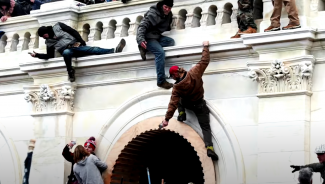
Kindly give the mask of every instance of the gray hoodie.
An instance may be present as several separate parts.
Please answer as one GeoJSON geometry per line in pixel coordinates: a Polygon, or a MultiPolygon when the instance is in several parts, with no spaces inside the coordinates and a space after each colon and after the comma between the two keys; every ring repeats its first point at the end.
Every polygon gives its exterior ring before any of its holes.
{"type": "Polygon", "coordinates": [[[103,181],[101,175],[100,170],[106,170],[107,168],[107,164],[101,161],[95,156],[91,154],[83,160],[79,161],[78,163],[74,164],[73,170],[76,177],[79,183],[80,184],[103,184],[103,181]]]}

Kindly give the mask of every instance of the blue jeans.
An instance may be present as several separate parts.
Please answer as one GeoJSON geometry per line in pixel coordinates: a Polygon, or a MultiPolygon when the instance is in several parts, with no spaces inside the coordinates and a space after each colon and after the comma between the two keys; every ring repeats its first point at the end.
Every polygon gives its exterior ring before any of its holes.
{"type": "Polygon", "coordinates": [[[155,61],[157,77],[157,85],[161,84],[166,81],[165,70],[165,52],[162,47],[174,46],[175,44],[175,43],[174,39],[164,36],[162,36],[158,39],[151,39],[147,40],[147,50],[151,52],[155,55],[155,61]]]}
{"type": "Polygon", "coordinates": [[[73,56],[74,57],[81,57],[89,55],[97,55],[114,53],[114,49],[104,49],[99,47],[81,46],[79,47],[74,47],[66,49],[63,51],[62,55],[66,64],[67,70],[68,72],[72,70],[71,61],[73,56]]]}

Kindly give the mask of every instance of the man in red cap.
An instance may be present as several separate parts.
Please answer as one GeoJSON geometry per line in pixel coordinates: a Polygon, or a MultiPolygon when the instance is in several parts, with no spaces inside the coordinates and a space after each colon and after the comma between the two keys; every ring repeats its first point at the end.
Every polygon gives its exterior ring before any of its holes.
{"type": "Polygon", "coordinates": [[[203,49],[201,61],[198,63],[187,72],[184,69],[177,66],[172,66],[169,71],[172,78],[177,81],[174,84],[171,98],[169,103],[167,112],[165,116],[165,120],[163,121],[163,125],[165,128],[168,124],[169,119],[171,119],[178,106],[179,115],[177,120],[182,122],[186,120],[185,108],[193,111],[197,117],[203,134],[204,140],[207,150],[207,155],[213,160],[218,160],[218,155],[214,152],[210,124],[209,113],[209,109],[206,104],[205,100],[203,99],[204,95],[203,82],[202,78],[203,74],[207,67],[210,61],[209,41],[203,42],[204,49],[203,49]]]}
{"type": "Polygon", "coordinates": [[[155,61],[157,77],[157,86],[165,89],[169,89],[173,87],[173,85],[166,81],[165,68],[165,52],[163,47],[174,46],[175,43],[173,39],[169,37],[160,35],[164,32],[171,30],[171,26],[173,15],[171,9],[173,6],[173,0],[162,0],[155,5],[150,7],[149,11],[145,14],[138,28],[136,40],[137,40],[138,46],[142,59],[146,61],[146,54],[147,50],[155,55],[155,61]]]}

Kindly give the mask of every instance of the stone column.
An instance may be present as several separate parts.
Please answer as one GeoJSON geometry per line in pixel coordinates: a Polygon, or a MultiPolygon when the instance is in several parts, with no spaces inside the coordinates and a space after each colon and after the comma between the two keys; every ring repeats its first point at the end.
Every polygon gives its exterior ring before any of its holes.
{"type": "Polygon", "coordinates": [[[217,27],[221,27],[224,13],[224,10],[218,10],[217,12],[216,23],[217,27]]]}
{"type": "Polygon", "coordinates": [[[41,85],[24,87],[25,95],[25,100],[33,106],[31,116],[34,117],[34,130],[35,138],[37,139],[32,161],[30,176],[30,183],[44,183],[51,184],[66,183],[67,177],[64,173],[69,173],[71,167],[65,167],[65,161],[61,154],[64,147],[72,138],[73,129],[72,122],[72,118],[74,114],[73,109],[74,94],[76,89],[76,84],[66,82],[68,83],[64,83],[53,85],[49,85],[45,84],[41,85]]]}
{"type": "Polygon", "coordinates": [[[25,39],[27,39],[29,38],[21,37],[20,36],[16,49],[17,47],[16,51],[22,51],[23,49],[23,45],[25,44],[25,40],[27,41],[29,41],[25,39]]]}
{"type": "Polygon", "coordinates": [[[35,35],[31,35],[30,40],[30,42],[28,44],[28,48],[29,50],[33,50],[35,46],[35,43],[36,39],[35,35]]]}
{"type": "Polygon", "coordinates": [[[237,15],[238,11],[239,10],[234,8],[233,7],[232,12],[230,19],[231,17],[231,21],[232,27],[238,28],[237,15]]]}
{"type": "Polygon", "coordinates": [[[96,33],[96,28],[90,28],[90,32],[88,36],[88,41],[90,42],[94,41],[95,31],[96,33]]]}
{"type": "Polygon", "coordinates": [[[8,37],[6,46],[5,47],[5,52],[7,53],[11,52],[12,42],[12,37],[8,37]]]}
{"type": "Polygon", "coordinates": [[[128,31],[128,35],[130,36],[131,35],[136,35],[137,34],[137,30],[139,26],[140,23],[136,22],[132,23],[130,23],[130,27],[128,31]]]}
{"type": "Polygon", "coordinates": [[[108,23],[103,25],[107,25],[107,26],[103,26],[103,30],[101,34],[101,38],[102,40],[106,40],[107,39],[108,31],[109,28],[108,27],[108,23]]]}
{"type": "Polygon", "coordinates": [[[259,98],[258,111],[258,151],[257,174],[258,179],[257,183],[261,184],[282,182],[285,183],[294,183],[295,180],[290,172],[290,165],[304,165],[310,163],[309,158],[310,146],[311,96],[312,78],[315,59],[311,56],[307,56],[300,58],[294,58],[277,60],[273,60],[268,67],[261,63],[249,63],[250,76],[253,80],[258,81],[259,89],[257,96],[259,98]]]}
{"type": "Polygon", "coordinates": [[[122,24],[117,24],[116,27],[116,29],[114,33],[115,35],[115,37],[120,37],[121,36],[122,28],[122,24]]]}
{"type": "Polygon", "coordinates": [[[171,28],[172,30],[177,28],[177,22],[179,15],[173,15],[173,19],[171,24],[171,28]]]}
{"type": "Polygon", "coordinates": [[[185,22],[185,28],[188,29],[186,28],[191,28],[192,27],[192,23],[194,14],[192,13],[190,13],[186,15],[187,17],[186,21],[185,22]]]}
{"type": "Polygon", "coordinates": [[[206,26],[207,26],[208,21],[209,13],[207,10],[206,12],[202,12],[202,16],[200,21],[200,25],[205,27],[206,26]]]}

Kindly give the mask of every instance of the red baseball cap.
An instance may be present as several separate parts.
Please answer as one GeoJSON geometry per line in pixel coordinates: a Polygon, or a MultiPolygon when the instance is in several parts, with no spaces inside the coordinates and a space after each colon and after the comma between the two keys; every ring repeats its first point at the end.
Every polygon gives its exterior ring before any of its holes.
{"type": "Polygon", "coordinates": [[[169,71],[170,77],[177,72],[178,72],[179,68],[179,67],[175,65],[171,67],[170,67],[169,71]]]}

